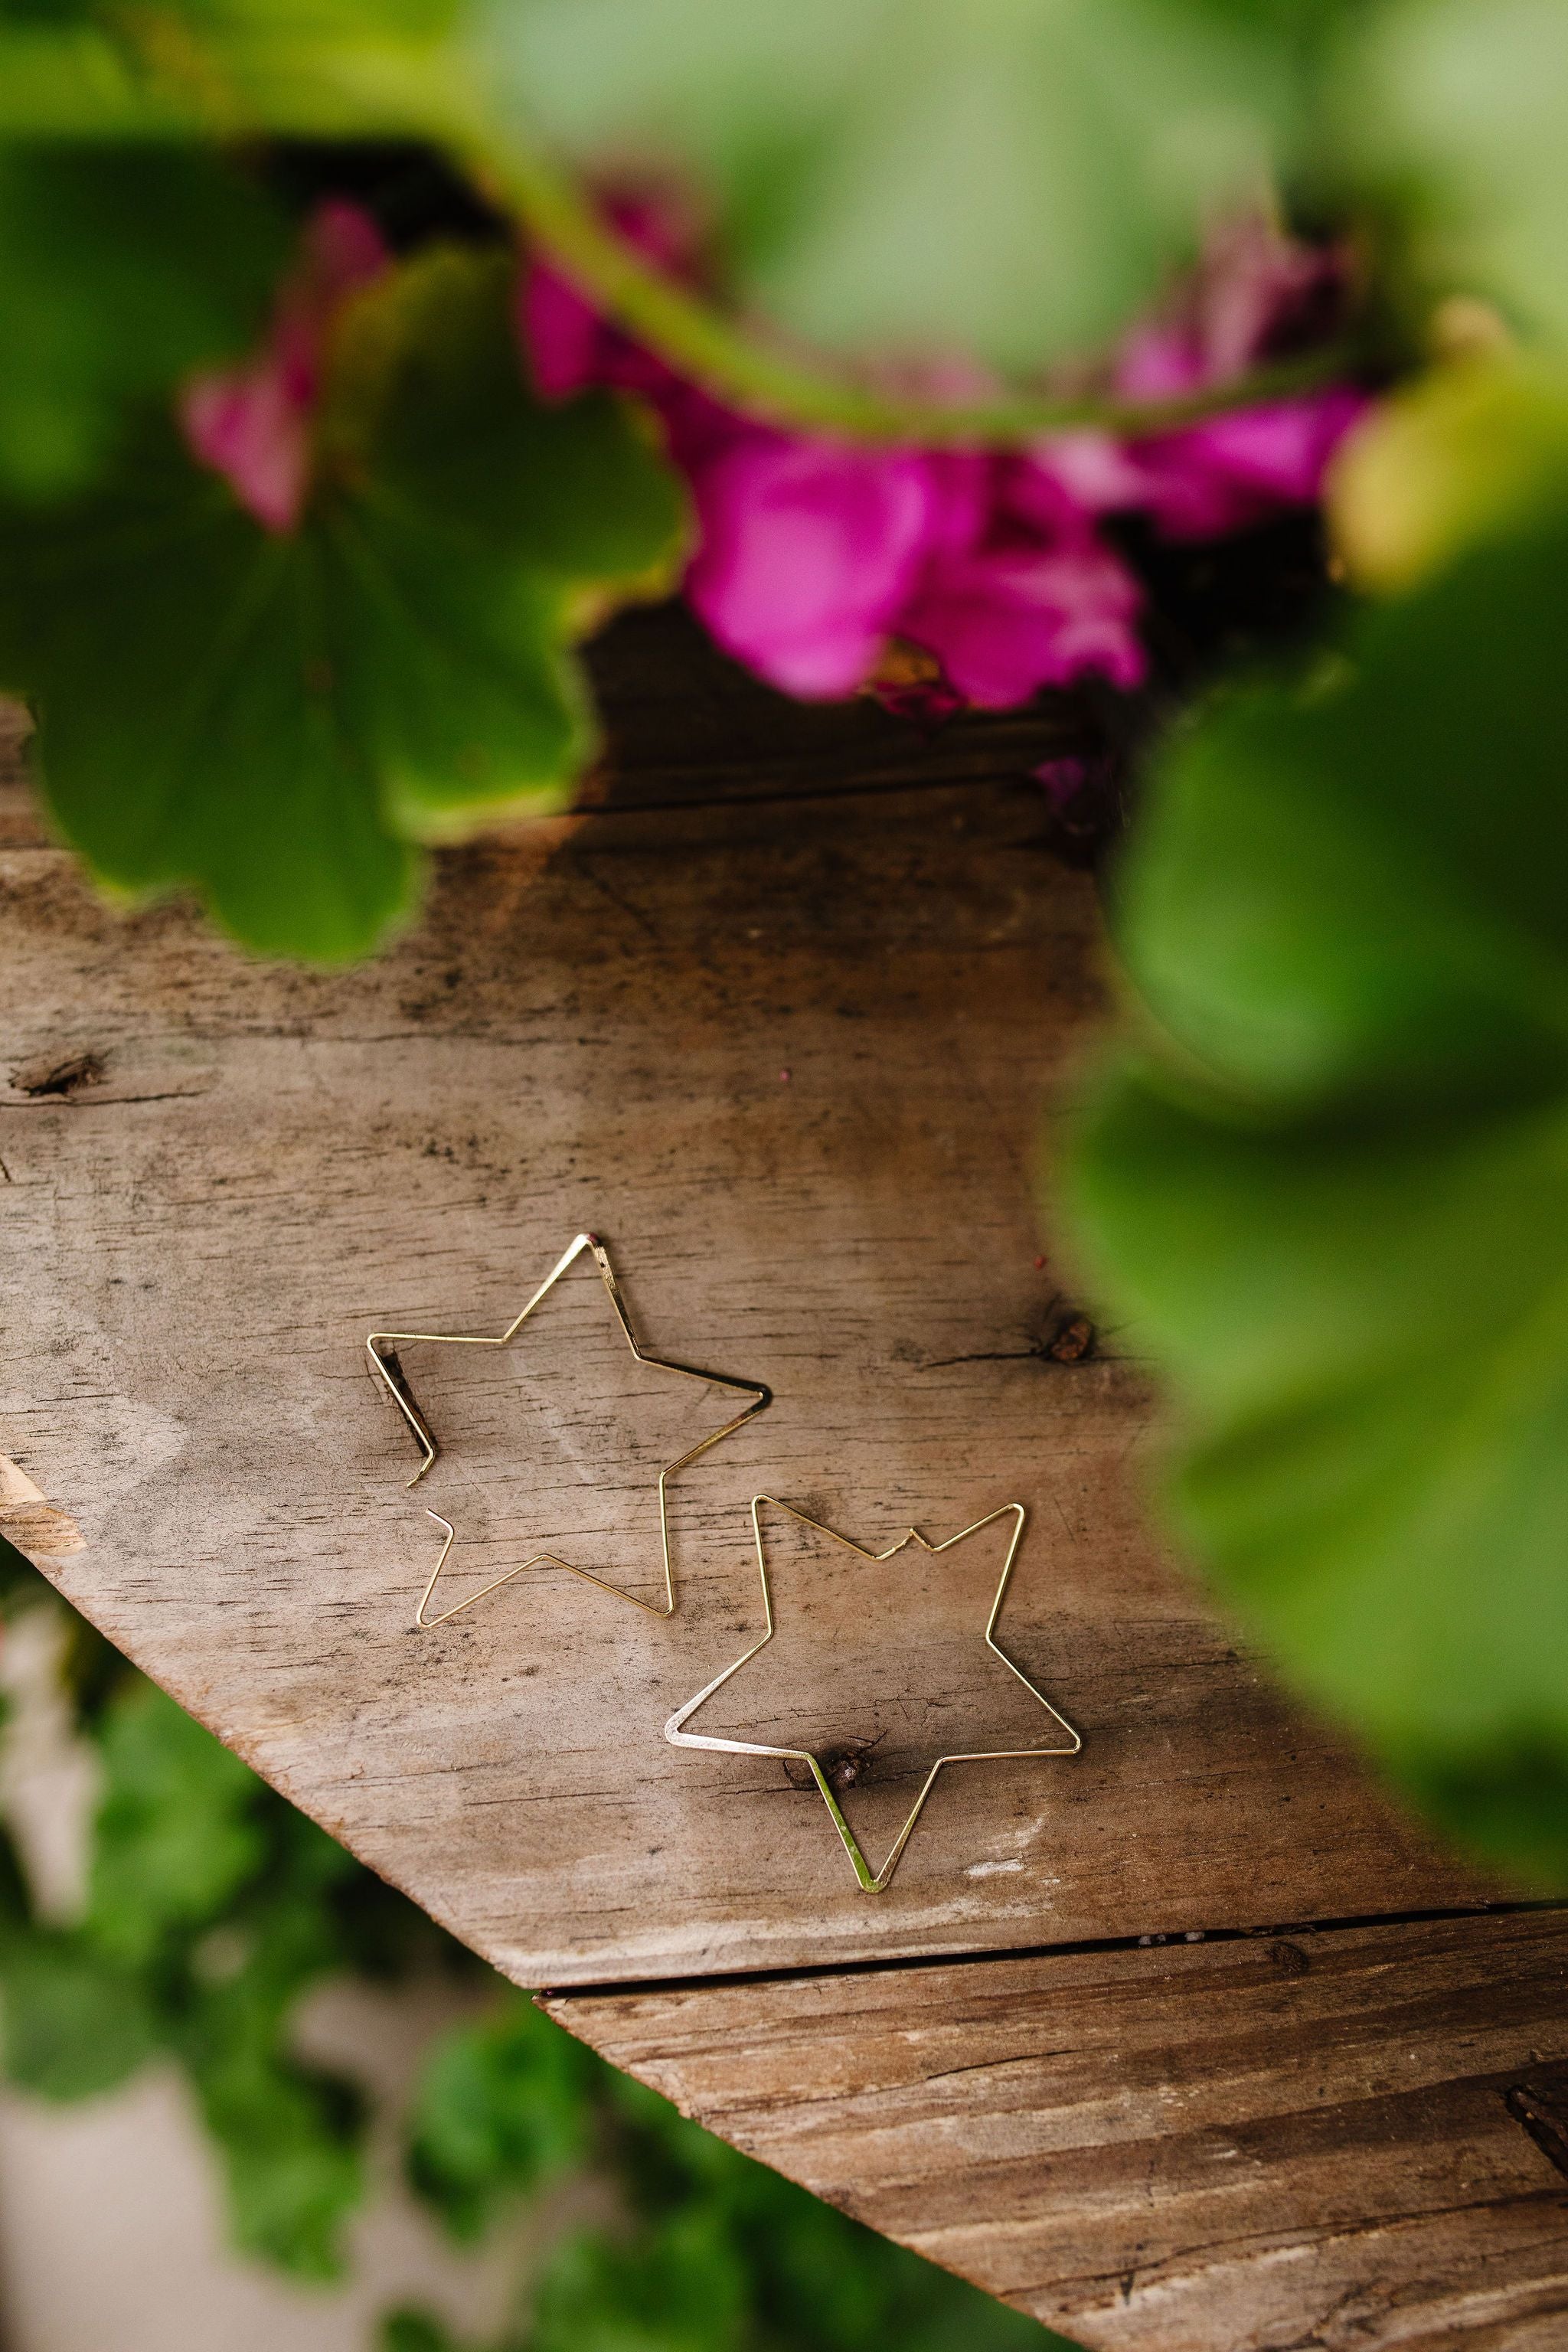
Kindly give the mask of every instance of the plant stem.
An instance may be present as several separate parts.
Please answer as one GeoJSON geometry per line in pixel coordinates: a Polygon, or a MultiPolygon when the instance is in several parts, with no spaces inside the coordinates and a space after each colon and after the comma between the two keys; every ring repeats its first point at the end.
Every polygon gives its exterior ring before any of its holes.
{"type": "Polygon", "coordinates": [[[1098,393],[1064,397],[1026,389],[962,404],[901,394],[765,340],[694,290],[653,268],[616,233],[574,175],[492,121],[471,63],[419,42],[325,43],[280,65],[266,46],[195,38],[181,21],[150,14],[121,26],[131,58],[96,28],[65,37],[53,27],[0,35],[0,128],[75,136],[138,135],[155,128],[188,135],[421,138],[447,150],[522,226],[564,273],[639,342],[729,405],[776,424],[871,442],[921,445],[1016,445],[1053,432],[1092,427],[1134,439],[1307,391],[1353,371],[1356,354],[1342,343],[1181,397],[1145,403],[1098,393]]]}
{"type": "Polygon", "coordinates": [[[1344,376],[1353,362],[1349,349],[1339,343],[1199,392],[1154,402],[1123,400],[1100,393],[1063,397],[1026,390],[962,404],[900,395],[763,342],[694,291],[647,265],[607,224],[571,177],[542,156],[509,144],[500,163],[493,149],[469,158],[471,168],[521,219],[533,239],[600,310],[682,375],[738,409],[782,425],[812,427],[853,439],[920,445],[1016,444],[1063,430],[1097,428],[1127,439],[1165,432],[1205,418],[1296,394],[1344,376]]]}

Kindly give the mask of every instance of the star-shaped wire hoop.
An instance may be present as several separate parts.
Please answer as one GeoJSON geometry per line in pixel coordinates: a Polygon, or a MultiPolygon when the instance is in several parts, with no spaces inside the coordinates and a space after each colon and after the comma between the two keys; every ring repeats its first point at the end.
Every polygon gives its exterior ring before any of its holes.
{"type": "Polygon", "coordinates": [[[541,1552],[510,1569],[474,1593],[433,1618],[424,1614],[456,1538],[453,1524],[433,1509],[426,1514],[446,1531],[441,1549],[416,1611],[415,1625],[422,1631],[437,1628],[536,1565],[553,1565],[658,1618],[669,1618],[676,1606],[668,1517],[667,1481],[768,1406],[772,1394],[765,1385],[701,1370],[651,1352],[639,1344],[605,1244],[592,1233],[581,1233],[573,1242],[507,1328],[496,1336],[426,1332],[372,1332],[365,1342],[371,1364],[395,1401],[420,1446],[423,1458],[407,1486],[416,1486],[436,1462],[441,1448],[410,1387],[396,1350],[402,1346],[421,1343],[497,1349],[509,1346],[548,1293],[585,1250],[592,1255],[633,1358],[639,1362],[691,1380],[746,1394],[752,1400],[742,1410],[658,1472],[658,1493],[665,1598],[663,1605],[644,1600],[551,1551],[541,1552]]]}
{"type": "Polygon", "coordinates": [[[1002,1506],[935,1545],[914,1527],[884,1550],[872,1551],[778,1498],[761,1494],[752,1499],[752,1515],[766,1626],[759,1640],[668,1719],[664,1736],[671,1744],[715,1751],[794,1760],[806,1765],[834,1822],[862,1891],[877,1895],[886,1889],[941,1770],[949,1764],[990,1760],[1078,1756],[1084,1744],[1080,1735],[998,1644],[994,1635],[1026,1523],[1025,1506],[1016,1503],[1002,1506]],[[819,1759],[808,1750],[690,1733],[683,1728],[691,1717],[773,1638],[774,1626],[760,1511],[765,1503],[869,1562],[884,1563],[912,1543],[934,1557],[1009,1515],[1016,1522],[984,1633],[987,1645],[1068,1736],[1067,1746],[971,1751],[940,1757],[931,1765],[913,1805],[880,1870],[874,1874],[845,1817],[819,1759]]]}

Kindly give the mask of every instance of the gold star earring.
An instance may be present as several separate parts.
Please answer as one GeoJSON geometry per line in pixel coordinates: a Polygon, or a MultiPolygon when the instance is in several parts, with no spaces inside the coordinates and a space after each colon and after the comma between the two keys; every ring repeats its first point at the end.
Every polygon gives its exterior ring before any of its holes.
{"type": "Polygon", "coordinates": [[[995,1640],[995,1632],[1026,1519],[1023,1504],[1005,1504],[937,1544],[913,1527],[883,1551],[871,1551],[790,1505],[765,1495],[752,1499],[752,1515],[766,1628],[756,1642],[668,1719],[664,1735],[670,1744],[727,1753],[773,1758],[805,1765],[828,1811],[863,1891],[873,1895],[886,1890],[939,1774],[949,1765],[994,1760],[1074,1757],[1082,1751],[1083,1738],[995,1640]],[[689,1732],[684,1727],[693,1715],[773,1640],[775,1630],[760,1511],[765,1504],[867,1562],[882,1564],[911,1545],[932,1556],[945,1552],[998,1521],[1014,1520],[1004,1562],[984,1628],[985,1644],[1067,1736],[1065,1742],[1050,1746],[976,1749],[938,1756],[930,1766],[912,1807],[879,1871],[872,1870],[843,1812],[822,1759],[809,1749],[689,1732]]]}
{"type": "Polygon", "coordinates": [[[369,1334],[366,1344],[371,1365],[393,1398],[421,1449],[422,1460],[407,1486],[418,1485],[441,1452],[437,1438],[407,1381],[397,1349],[416,1344],[497,1349],[509,1348],[544,1297],[584,1252],[590,1252],[632,1356],[638,1362],[693,1381],[745,1394],[751,1402],[658,1472],[658,1504],[664,1586],[664,1604],[647,1601],[552,1551],[542,1551],[508,1570],[476,1592],[431,1618],[425,1613],[456,1538],[452,1523],[432,1509],[426,1514],[446,1531],[440,1552],[419,1601],[414,1623],[421,1630],[433,1630],[535,1566],[555,1566],[656,1617],[668,1618],[676,1606],[668,1528],[667,1481],[767,1407],[772,1396],[766,1385],[701,1370],[648,1351],[638,1341],[605,1244],[594,1234],[579,1234],[509,1326],[497,1335],[378,1331],[369,1334]]]}

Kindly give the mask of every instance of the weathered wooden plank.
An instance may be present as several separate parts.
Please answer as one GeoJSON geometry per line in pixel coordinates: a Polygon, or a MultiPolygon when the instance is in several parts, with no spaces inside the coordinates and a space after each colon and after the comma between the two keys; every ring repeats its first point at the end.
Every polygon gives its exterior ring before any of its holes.
{"type": "Polygon", "coordinates": [[[1142,2352],[1560,2352],[1568,2332],[1568,1916],[1562,1911],[835,1974],[543,2000],[551,2015],[715,2131],[869,2223],[1093,2347],[1142,2352]]]}
{"type": "MultiPolygon", "coordinates": [[[[1037,1226],[1031,1180],[1042,1103],[1070,1070],[1097,1003],[1093,888],[1046,855],[1043,802],[1012,772],[954,786],[910,735],[901,793],[602,813],[443,858],[427,917],[384,959],[345,975],[264,968],[237,956],[176,908],[123,919],[103,910],[12,794],[3,847],[0,1445],[85,1541],[42,1564],[113,1639],[330,1829],[521,1982],[593,1980],[992,1948],[1447,1904],[1477,1889],[1399,1821],[1334,1741],[1288,1709],[1148,1532],[1138,1481],[1150,1397],[1133,1335],[1051,1352],[1075,1293],[1037,1226]],[[1089,1740],[1080,1762],[962,1767],[942,1780],[887,1895],[859,1894],[818,1798],[775,1762],[678,1752],[663,1721],[761,1629],[746,1507],[761,1488],[877,1544],[917,1522],[937,1538],[1013,1499],[1029,1515],[1002,1635],[1089,1740]],[[426,1499],[458,1525],[454,1592],[544,1547],[650,1593],[658,1571],[653,1474],[697,1434],[685,1384],[632,1372],[592,1275],[573,1275],[511,1354],[408,1359],[449,1452],[415,1496],[408,1435],[363,1364],[369,1328],[499,1329],[579,1226],[607,1234],[650,1345],[773,1388],[771,1411],[671,1486],[679,1611],[664,1624],[553,1570],[532,1573],[434,1634],[409,1626],[437,1543],[426,1499]]],[[[715,1706],[710,1727],[800,1727],[863,1766],[846,1803],[877,1851],[952,1725],[1008,1745],[1034,1704],[988,1657],[977,1630],[995,1560],[962,1548],[939,1566],[914,1556],[832,1601],[807,1555],[779,1556],[780,1640],[715,1706]]]]}

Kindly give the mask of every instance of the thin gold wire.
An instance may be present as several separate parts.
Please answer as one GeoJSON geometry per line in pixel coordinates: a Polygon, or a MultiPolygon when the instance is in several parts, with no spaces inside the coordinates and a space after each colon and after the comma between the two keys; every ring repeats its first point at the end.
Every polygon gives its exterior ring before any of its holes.
{"type": "Polygon", "coordinates": [[[1005,1600],[1026,1520],[1023,1504],[1005,1504],[935,1545],[913,1527],[883,1551],[872,1551],[776,1497],[760,1494],[752,1499],[752,1517],[763,1601],[765,1630],[756,1642],[668,1719],[664,1736],[671,1744],[710,1750],[797,1761],[807,1766],[830,1814],[863,1892],[875,1895],[885,1891],[941,1770],[952,1763],[1079,1756],[1083,1738],[994,1639],[994,1630],[1005,1600]],[[873,1872],[843,1812],[818,1758],[809,1750],[689,1733],[683,1728],[690,1717],[773,1638],[774,1627],[760,1509],[765,1503],[869,1562],[886,1562],[912,1543],[934,1557],[1011,1514],[1016,1521],[984,1631],[985,1643],[1068,1735],[1067,1746],[971,1751],[940,1757],[932,1765],[880,1871],[873,1872]]]}
{"type": "Polygon", "coordinates": [[[644,1600],[552,1552],[541,1552],[503,1572],[479,1590],[432,1618],[424,1614],[456,1538],[452,1523],[432,1509],[426,1514],[446,1531],[441,1551],[422,1594],[414,1621],[418,1630],[434,1630],[535,1566],[558,1566],[604,1591],[662,1620],[673,1614],[676,1604],[668,1527],[667,1481],[766,1408],[772,1396],[766,1385],[708,1371],[649,1351],[639,1343],[605,1244],[593,1233],[579,1234],[510,1325],[498,1335],[477,1335],[424,1332],[371,1332],[366,1342],[370,1361],[416,1438],[423,1459],[407,1485],[410,1489],[423,1479],[439,1454],[440,1445],[407,1381],[396,1350],[413,1343],[505,1349],[553,1286],[585,1250],[592,1255],[633,1358],[638,1362],[695,1381],[746,1394],[752,1400],[742,1410],[658,1472],[658,1489],[664,1591],[664,1605],[644,1600]]]}

